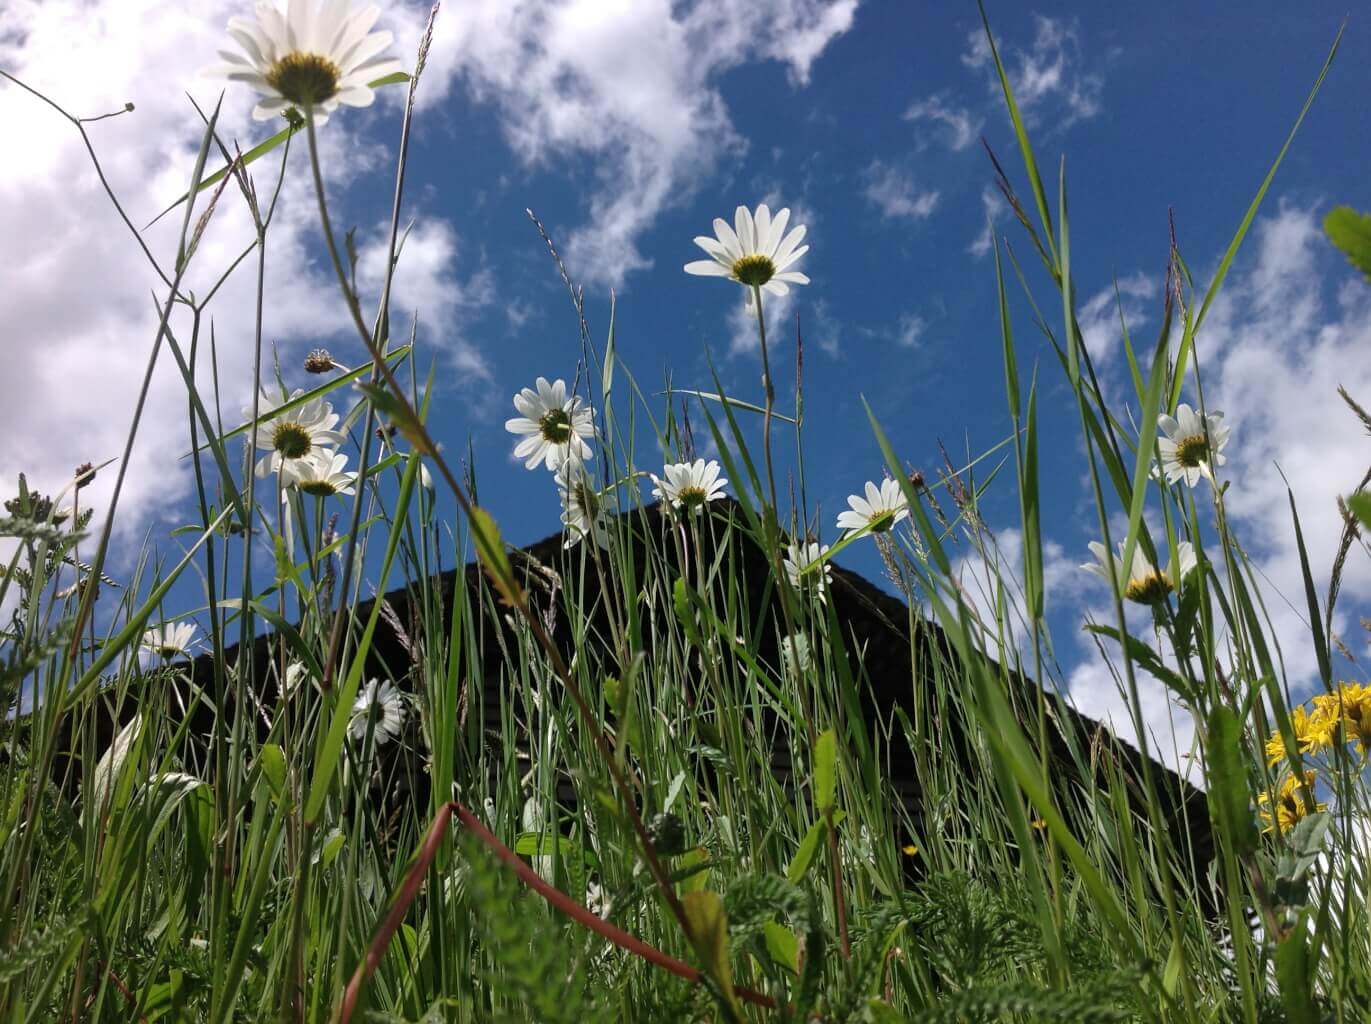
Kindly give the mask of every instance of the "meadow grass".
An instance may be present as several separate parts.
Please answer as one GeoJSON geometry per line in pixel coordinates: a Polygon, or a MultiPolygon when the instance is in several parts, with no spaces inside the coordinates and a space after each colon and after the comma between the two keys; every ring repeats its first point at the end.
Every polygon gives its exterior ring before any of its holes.
{"type": "MultiPolygon", "coordinates": [[[[1350,518],[1326,595],[1306,563],[1309,636],[1321,673],[1313,703],[1294,700],[1255,572],[1224,512],[1223,470],[1212,459],[1194,485],[1159,478],[1158,418],[1188,401],[1203,412],[1204,319],[1280,162],[1281,150],[1209,285],[1201,290],[1173,249],[1164,328],[1151,345],[1123,336],[1132,383],[1123,401],[1101,389],[1076,322],[1065,170],[1046,183],[1002,72],[1027,192],[1000,183],[1053,293],[1035,298],[1010,245],[995,245],[1005,396],[1013,429],[1000,482],[1017,493],[1024,557],[1003,559],[963,473],[916,486],[874,416],[870,427],[908,517],[887,516],[837,545],[879,543],[893,587],[907,600],[916,715],[891,712],[874,744],[848,713],[871,681],[826,602],[823,561],[792,574],[786,545],[806,532],[807,508],[778,501],[774,450],[791,444],[803,495],[803,398],[780,410],[768,379],[760,405],[689,392],[693,420],[717,449],[735,501],[652,531],[639,484],[662,456],[691,460],[697,438],[672,404],[648,397],[616,354],[612,321],[598,342],[564,269],[583,349],[574,384],[596,414],[592,484],[579,495],[589,535],[536,575],[508,552],[471,476],[457,473],[424,424],[434,384],[388,310],[390,275],[369,318],[330,223],[311,111],[245,158],[221,141],[211,111],[169,264],[146,252],[166,286],[148,372],[170,356],[185,379],[197,510],[173,556],[149,545],[116,580],[106,575],[120,486],[92,536],[79,476],[56,501],[24,491],[0,524],[16,545],[1,582],[4,699],[22,710],[0,725],[0,1016],[17,1021],[947,1020],[1362,1021],[1371,1003],[1364,824],[1371,695],[1332,676],[1330,625],[1343,558],[1367,554],[1350,518]],[[1112,659],[1142,752],[1154,755],[1139,700],[1139,677],[1154,675],[1195,718],[1194,775],[1206,790],[1215,859],[1200,877],[1183,869],[1190,838],[1171,829],[1161,765],[1128,777],[1081,745],[1069,757],[1092,786],[1062,786],[1046,738],[1061,681],[1048,634],[1038,467],[1037,380],[1023,381],[1010,307],[1030,303],[1075,401],[1108,577],[1127,565],[1109,622],[1089,624],[1112,659]],[[258,396],[241,430],[211,381],[208,297],[182,295],[181,280],[218,203],[247,202],[258,237],[229,271],[262,274],[276,196],[306,147],[324,238],[365,366],[348,372],[313,354],[322,384],[292,400],[263,364],[260,302],[256,323],[258,396]],[[338,404],[359,476],[330,499],[253,470],[252,431],[317,400],[338,404]],[[408,593],[407,664],[394,666],[395,697],[369,687],[368,660],[388,605],[369,596],[396,587],[408,593]],[[197,590],[211,685],[193,687],[181,637],[145,634],[170,616],[164,599],[197,590]],[[741,544],[766,553],[777,616],[753,605],[741,544]],[[887,771],[890,744],[906,744],[917,766],[918,808],[901,799],[887,771]],[[485,572],[479,587],[442,594],[434,575],[476,557],[485,572]],[[953,572],[967,551],[984,565],[984,600],[972,602],[953,572]],[[434,484],[453,493],[462,514],[452,523],[435,516],[434,484]],[[267,660],[224,656],[264,632],[267,660]],[[1011,684],[1026,675],[1045,691],[1025,707],[1011,684]],[[135,707],[112,738],[101,726],[114,706],[135,707]],[[929,650],[915,624],[927,617],[947,640],[929,650]],[[940,757],[952,735],[971,737],[963,757],[940,757]],[[173,309],[190,314],[189,337],[172,331],[173,309]],[[500,679],[492,705],[470,680],[500,679]],[[572,636],[554,643],[551,605],[572,636]],[[794,766],[792,779],[777,777],[776,750],[794,766]],[[753,657],[766,641],[790,659],[753,657]]],[[[425,42],[404,114],[391,222],[391,274],[402,271],[406,147],[425,42]]],[[[752,285],[764,369],[768,352],[760,282],[752,285]]],[[[129,450],[105,472],[123,481],[129,450]]]]}

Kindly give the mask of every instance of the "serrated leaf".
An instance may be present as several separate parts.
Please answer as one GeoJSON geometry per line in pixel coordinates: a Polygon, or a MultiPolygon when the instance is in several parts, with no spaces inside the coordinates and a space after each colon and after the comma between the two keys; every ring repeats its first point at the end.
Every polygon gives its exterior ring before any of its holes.
{"type": "Polygon", "coordinates": [[[1258,839],[1251,811],[1252,801],[1246,774],[1242,728],[1235,711],[1220,704],[1209,716],[1206,755],[1209,787],[1207,793],[1211,813],[1222,835],[1226,836],[1237,856],[1242,857],[1256,849],[1258,839]]]}
{"type": "Polygon", "coordinates": [[[1371,282],[1371,214],[1359,214],[1349,206],[1339,206],[1330,211],[1324,219],[1323,227],[1331,243],[1341,251],[1352,265],[1371,282]]]}
{"type": "Polygon", "coordinates": [[[1275,955],[1277,979],[1281,1002],[1291,1024],[1317,1024],[1319,1018],[1314,1006],[1312,986],[1314,964],[1310,962],[1310,952],[1306,941],[1304,925],[1302,921],[1291,929],[1277,945],[1275,955]]]}

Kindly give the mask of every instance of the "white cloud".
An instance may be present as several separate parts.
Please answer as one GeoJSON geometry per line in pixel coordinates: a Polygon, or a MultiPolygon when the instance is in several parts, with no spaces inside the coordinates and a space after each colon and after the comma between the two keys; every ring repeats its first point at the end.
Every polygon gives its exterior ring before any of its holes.
{"type": "MultiPolygon", "coordinates": [[[[1079,27],[1077,21],[1034,14],[1035,35],[1028,49],[1016,47],[999,38],[997,44],[1017,103],[1025,118],[1031,121],[1045,118],[1049,109],[1053,129],[1061,130],[1076,122],[1097,116],[1102,108],[1103,76],[1096,70],[1083,68],[1084,57],[1079,37],[1079,27]]],[[[961,59],[966,66],[987,73],[990,91],[998,96],[1001,86],[994,72],[990,49],[983,32],[977,28],[969,34],[967,48],[961,59]]]]}
{"type": "MultiPolygon", "coordinates": [[[[760,341],[756,313],[746,307],[744,289],[734,285],[731,305],[728,317],[729,356],[760,354],[760,341]]],[[[776,351],[782,346],[789,346],[794,327],[794,306],[798,290],[792,288],[786,295],[778,296],[763,293],[763,310],[767,332],[769,359],[774,360],[776,351]]]]}
{"type": "Polygon", "coordinates": [[[914,348],[919,342],[925,332],[927,325],[923,317],[914,313],[907,312],[900,315],[892,335],[893,339],[898,346],[905,348],[914,348]]]}
{"type": "Polygon", "coordinates": [[[1140,271],[1117,280],[1108,287],[1098,291],[1077,309],[1077,318],[1083,343],[1098,369],[1121,357],[1124,351],[1121,321],[1128,326],[1129,337],[1140,362],[1145,362],[1153,346],[1152,339],[1139,338],[1138,329],[1149,322],[1148,303],[1159,295],[1160,285],[1159,280],[1140,271]]]}
{"type": "Polygon", "coordinates": [[[939,191],[918,189],[911,175],[877,160],[869,165],[863,175],[865,182],[863,194],[881,213],[885,219],[899,219],[920,220],[928,218],[937,206],[940,196],[939,191]]]}
{"type": "MultiPolygon", "coordinates": [[[[586,221],[571,231],[565,248],[568,264],[577,280],[619,287],[629,273],[653,264],[638,248],[638,239],[660,213],[694,190],[722,162],[736,157],[747,144],[735,129],[715,80],[725,71],[751,61],[775,60],[784,64],[795,87],[807,84],[814,62],[831,41],[851,28],[857,0],[770,0],[749,4],[702,0],[686,6],[662,0],[567,0],[561,3],[475,0],[441,13],[432,62],[441,80],[460,79],[476,97],[498,107],[505,136],[527,166],[565,165],[567,157],[591,157],[598,185],[591,195],[586,221]]],[[[423,102],[436,103],[444,97],[437,88],[423,102]]]]}
{"type": "MultiPolygon", "coordinates": [[[[1279,644],[1288,681],[1295,694],[1306,693],[1315,685],[1317,666],[1309,630],[1300,561],[1281,469],[1295,494],[1316,591],[1323,602],[1342,524],[1335,500],[1354,488],[1371,463],[1371,451],[1362,426],[1336,395],[1340,383],[1355,397],[1371,398],[1371,289],[1343,266],[1321,235],[1315,209],[1284,205],[1261,219],[1199,333],[1197,347],[1208,408],[1223,410],[1234,429],[1221,479],[1231,482],[1224,501],[1235,535],[1254,561],[1262,601],[1272,620],[1268,636],[1279,644]]],[[[1093,650],[1069,675],[1072,701],[1087,715],[1112,718],[1121,736],[1131,739],[1134,734],[1116,678],[1093,650]]],[[[1367,651],[1366,636],[1358,622],[1371,600],[1371,564],[1355,547],[1345,566],[1334,628],[1358,655],[1367,651]]],[[[1184,754],[1193,738],[1193,724],[1155,679],[1140,678],[1140,698],[1147,727],[1167,754],[1172,750],[1171,729],[1175,726],[1174,748],[1184,754]]],[[[1349,668],[1335,651],[1335,676],[1349,668]]],[[[1134,635],[1146,635],[1145,621],[1134,625],[1134,635]]],[[[1094,617],[1107,623],[1112,615],[1098,610],[1094,617]]],[[[1116,360],[1111,372],[1123,372],[1116,360]]]]}
{"type": "MultiPolygon", "coordinates": [[[[40,100],[7,83],[0,90],[0,119],[25,145],[22,158],[10,159],[0,183],[0,234],[23,244],[24,259],[11,265],[0,299],[0,317],[23,343],[9,346],[0,408],[0,488],[8,495],[20,470],[42,491],[58,489],[76,464],[120,455],[158,323],[152,294],[167,291],[111,208],[75,128],[40,100]]],[[[0,65],[79,116],[104,114],[132,101],[135,111],[87,125],[107,177],[136,225],[142,226],[186,187],[202,130],[184,91],[211,105],[222,86],[197,74],[229,40],[222,30],[230,15],[244,13],[238,0],[205,0],[191,6],[142,0],[95,4],[66,0],[8,2],[0,16],[0,65]]],[[[358,363],[364,354],[348,330],[340,293],[322,249],[303,145],[297,139],[267,246],[264,365],[269,373],[275,345],[292,384],[308,383],[293,367],[304,348],[329,341],[340,361],[358,363]]],[[[118,517],[123,536],[138,532],[150,517],[168,516],[190,487],[185,386],[165,345],[154,374],[118,517]]],[[[482,302],[480,284],[456,277],[456,235],[441,221],[421,220],[397,272],[397,301],[457,317],[420,338],[449,348],[457,363],[475,367],[480,357],[460,340],[461,316],[482,302]]],[[[207,310],[196,366],[203,392],[209,396],[209,319],[213,322],[225,419],[236,425],[239,406],[251,391],[255,254],[230,276],[207,310]]],[[[393,116],[403,91],[391,89],[374,111],[342,110],[321,133],[321,149],[339,231],[347,222],[347,185],[381,166],[382,150],[366,133],[379,117],[393,116]]],[[[201,297],[254,236],[239,190],[228,186],[190,268],[187,287],[201,297]]],[[[237,86],[226,89],[219,131],[247,148],[275,128],[249,120],[250,92],[237,86]]],[[[143,235],[164,269],[173,263],[180,217],[173,213],[143,235]]],[[[270,197],[279,164],[270,156],[250,167],[260,195],[270,197]]],[[[111,465],[83,497],[97,508],[107,504],[117,470],[111,465]]],[[[190,344],[190,318],[179,310],[171,323],[182,347],[190,344]]],[[[380,229],[358,233],[363,256],[384,243],[380,229]]],[[[376,280],[361,267],[365,303],[374,305],[376,280]]],[[[419,21],[415,10],[399,9],[386,17],[419,21]]]]}
{"type": "MultiPolygon", "coordinates": [[[[1209,408],[1223,410],[1233,430],[1224,477],[1231,481],[1226,504],[1243,538],[1279,596],[1268,595],[1292,683],[1308,685],[1314,672],[1313,644],[1300,620],[1306,613],[1302,579],[1282,470],[1298,503],[1305,542],[1320,598],[1325,594],[1341,525],[1335,499],[1352,491],[1371,463],[1371,449],[1362,426],[1336,394],[1340,384],[1366,406],[1371,392],[1371,289],[1345,266],[1323,238],[1315,209],[1285,205],[1259,222],[1245,269],[1226,285],[1200,332],[1197,345],[1209,408]],[[1328,282],[1341,282],[1335,292],[1328,282]]],[[[1336,629],[1355,631],[1346,637],[1351,648],[1365,650],[1365,636],[1350,609],[1371,599],[1371,566],[1354,551],[1344,572],[1336,629]]]]}
{"type": "Polygon", "coordinates": [[[831,357],[838,358],[841,352],[842,328],[841,320],[831,312],[827,301],[819,300],[812,303],[812,315],[805,327],[805,331],[813,343],[822,351],[831,357]]]}
{"type": "Polygon", "coordinates": [[[968,252],[977,259],[982,258],[990,253],[994,240],[993,227],[1008,206],[998,189],[990,186],[984,186],[981,193],[982,215],[983,223],[979,232],[968,247],[968,252]]]}
{"type": "MultiPolygon", "coordinates": [[[[459,329],[464,320],[495,301],[495,284],[489,268],[477,272],[464,282],[457,277],[458,241],[451,224],[441,219],[418,221],[403,239],[391,300],[392,332],[398,336],[409,317],[417,316],[421,332],[449,353],[453,365],[466,380],[490,380],[491,371],[482,353],[459,329]]],[[[383,287],[388,241],[385,226],[378,226],[372,243],[359,252],[358,280],[364,294],[379,294],[383,287]]]]}
{"type": "Polygon", "coordinates": [[[947,146],[956,151],[964,150],[974,142],[983,121],[968,109],[949,102],[945,94],[937,93],[910,105],[903,114],[904,120],[916,122],[932,122],[943,126],[942,135],[947,146]]]}

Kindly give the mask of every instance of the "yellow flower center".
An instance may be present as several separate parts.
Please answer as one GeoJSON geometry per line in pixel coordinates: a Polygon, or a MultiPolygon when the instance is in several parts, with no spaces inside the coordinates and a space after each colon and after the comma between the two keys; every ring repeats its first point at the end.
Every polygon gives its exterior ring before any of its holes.
{"type": "Polygon", "coordinates": [[[319,497],[329,497],[338,493],[337,488],[325,480],[312,480],[299,483],[300,490],[307,494],[319,497]]]}
{"type": "Polygon", "coordinates": [[[751,286],[761,286],[770,281],[776,272],[776,267],[769,256],[758,254],[750,254],[737,259],[732,266],[732,274],[741,283],[751,286]]]}
{"type": "Polygon", "coordinates": [[[1161,570],[1155,570],[1145,576],[1130,579],[1125,589],[1124,597],[1136,603],[1151,605],[1156,604],[1165,599],[1174,588],[1170,578],[1161,570]]]}
{"type": "Polygon", "coordinates": [[[563,409],[553,409],[544,415],[539,421],[539,428],[542,436],[545,440],[558,444],[564,444],[570,439],[572,431],[570,418],[563,409]]]}
{"type": "Polygon", "coordinates": [[[889,530],[894,526],[895,514],[893,511],[886,510],[875,513],[869,518],[869,530],[873,533],[881,533],[889,530]]]}
{"type": "Polygon", "coordinates": [[[265,75],[268,84],[285,99],[301,106],[308,106],[331,99],[337,91],[340,75],[339,67],[325,56],[297,51],[287,54],[272,64],[265,75]]]}
{"type": "Polygon", "coordinates": [[[1183,466],[1189,468],[1195,468],[1209,460],[1209,446],[1204,435],[1193,435],[1177,441],[1176,454],[1177,461],[1183,466]]]}
{"type": "Polygon", "coordinates": [[[691,485],[681,488],[678,492],[677,497],[683,507],[694,509],[704,504],[707,496],[705,490],[699,486],[691,485]]]}
{"type": "Polygon", "coordinates": [[[312,448],[311,434],[301,424],[291,421],[282,421],[273,428],[272,442],[274,450],[283,457],[289,459],[303,458],[312,448]]]}

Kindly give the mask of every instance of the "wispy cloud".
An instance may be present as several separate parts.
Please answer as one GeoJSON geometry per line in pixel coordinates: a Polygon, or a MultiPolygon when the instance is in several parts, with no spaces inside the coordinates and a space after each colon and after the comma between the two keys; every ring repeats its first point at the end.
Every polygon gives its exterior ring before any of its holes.
{"type": "Polygon", "coordinates": [[[908,173],[876,160],[867,167],[863,175],[865,183],[863,194],[881,213],[885,219],[923,220],[930,216],[937,207],[940,197],[938,190],[920,189],[908,173]]]}
{"type": "Polygon", "coordinates": [[[957,151],[965,149],[974,142],[982,124],[982,119],[967,108],[951,102],[945,93],[937,93],[911,104],[903,114],[904,120],[917,123],[924,122],[932,123],[941,127],[939,134],[943,142],[951,149],[957,151]]]}
{"type": "MultiPolygon", "coordinates": [[[[1149,322],[1149,303],[1159,297],[1161,286],[1160,278],[1139,271],[1119,279],[1092,295],[1076,312],[1083,343],[1098,368],[1123,356],[1123,325],[1127,327],[1136,352],[1140,344],[1133,331],[1149,322]]],[[[1140,346],[1145,351],[1151,350],[1149,344],[1140,346]]]]}
{"type": "Polygon", "coordinates": [[[991,250],[994,239],[994,226],[1007,208],[1007,203],[997,189],[990,186],[983,186],[981,193],[981,208],[982,224],[979,232],[968,247],[968,252],[978,259],[988,255],[991,250]]]}
{"type": "MultiPolygon", "coordinates": [[[[1025,117],[1031,121],[1050,119],[1053,130],[1062,130],[1074,123],[1094,117],[1102,111],[1103,75],[1097,67],[1087,67],[1079,36],[1079,24],[1075,19],[1055,18],[1034,14],[1034,40],[1026,47],[1020,47],[999,39],[1001,59],[1005,66],[1016,101],[1025,117]]],[[[978,29],[969,33],[967,47],[961,58],[965,66],[987,74],[989,91],[997,96],[1001,87],[993,72],[992,55],[984,33],[978,29]]]]}
{"type": "Polygon", "coordinates": [[[471,0],[442,13],[435,38],[432,73],[439,80],[426,103],[440,102],[449,83],[462,82],[478,100],[495,106],[507,141],[525,166],[565,165],[567,156],[590,158],[594,180],[583,222],[570,229],[565,254],[574,276],[588,284],[621,287],[629,274],[653,264],[639,249],[638,240],[662,212],[685,197],[720,165],[736,158],[748,145],[735,127],[716,81],[722,73],[749,62],[774,61],[784,64],[796,89],[808,82],[814,63],[831,42],[851,27],[858,0],[763,0],[748,4],[703,0],[687,7],[662,0],[572,0],[562,3],[510,3],[505,0],[471,0]]]}
{"type": "Polygon", "coordinates": [[[895,343],[903,348],[911,349],[917,346],[925,333],[927,326],[926,320],[920,315],[910,312],[902,313],[891,336],[895,343]]]}

